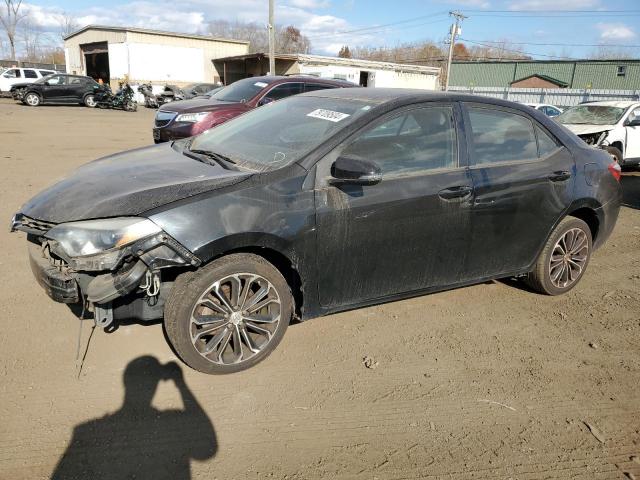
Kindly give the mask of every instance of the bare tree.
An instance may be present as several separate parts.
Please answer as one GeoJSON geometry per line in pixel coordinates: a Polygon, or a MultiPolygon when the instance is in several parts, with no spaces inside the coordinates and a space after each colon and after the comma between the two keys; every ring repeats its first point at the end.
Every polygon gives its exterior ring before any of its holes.
{"type": "Polygon", "coordinates": [[[16,33],[19,23],[23,20],[27,13],[21,12],[22,0],[4,0],[4,7],[0,13],[0,23],[5,30],[10,47],[11,59],[16,60],[16,33]]]}
{"type": "MultiPolygon", "coordinates": [[[[223,38],[230,38],[244,40],[250,42],[249,49],[249,53],[263,53],[268,51],[268,34],[266,26],[262,26],[255,23],[230,22],[223,20],[217,20],[209,23],[209,33],[215,36],[223,38]]],[[[276,27],[276,51],[279,53],[308,53],[311,48],[311,44],[308,38],[304,35],[295,27],[290,25],[286,27],[276,27]]]]}
{"type": "Polygon", "coordinates": [[[24,47],[23,56],[22,54],[23,60],[35,62],[40,58],[42,39],[42,33],[31,19],[28,17],[23,19],[21,27],[18,32],[17,36],[21,41],[24,47]]]}
{"type": "Polygon", "coordinates": [[[67,12],[63,11],[62,13],[58,15],[58,22],[60,26],[60,35],[62,39],[75,32],[81,27],[75,16],[67,12]]]}

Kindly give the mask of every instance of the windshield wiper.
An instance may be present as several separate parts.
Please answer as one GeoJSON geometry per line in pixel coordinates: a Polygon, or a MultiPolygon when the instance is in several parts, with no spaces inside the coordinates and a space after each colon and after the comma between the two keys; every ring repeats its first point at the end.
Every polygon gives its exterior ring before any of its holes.
{"type": "Polygon", "coordinates": [[[228,157],[218,153],[206,150],[198,149],[192,149],[186,148],[185,151],[186,152],[197,155],[199,157],[198,160],[202,160],[202,156],[212,160],[224,168],[228,168],[229,165],[236,165],[236,162],[228,157]]]}

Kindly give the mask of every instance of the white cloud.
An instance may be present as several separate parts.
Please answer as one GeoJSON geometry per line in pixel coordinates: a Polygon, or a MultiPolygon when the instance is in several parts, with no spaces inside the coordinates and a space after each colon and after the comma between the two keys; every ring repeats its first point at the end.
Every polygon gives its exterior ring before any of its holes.
{"type": "Polygon", "coordinates": [[[638,35],[629,27],[621,23],[598,23],[596,26],[600,32],[600,39],[604,41],[620,41],[629,40],[634,38],[638,35]]]}
{"type": "Polygon", "coordinates": [[[602,6],[600,0],[526,0],[514,0],[508,3],[508,9],[515,11],[560,10],[596,9],[602,6]]]}
{"type": "MultiPolygon", "coordinates": [[[[86,7],[73,12],[81,26],[92,24],[136,27],[185,33],[207,33],[208,21],[220,19],[230,21],[252,22],[266,27],[268,20],[268,3],[263,0],[218,0],[214,2],[207,0],[184,0],[178,4],[172,0],[133,0],[125,8],[95,7],[86,7]]],[[[331,0],[290,0],[276,3],[276,22],[280,25],[293,25],[300,29],[302,33],[310,38],[314,52],[322,54],[336,54],[342,45],[357,46],[370,44],[384,35],[382,31],[374,36],[365,32],[349,34],[341,33],[359,28],[338,16],[315,13],[320,9],[330,5],[331,0]]],[[[58,32],[62,10],[55,7],[48,7],[25,4],[25,8],[29,10],[33,23],[45,32],[58,32]]]]}
{"type": "Polygon", "coordinates": [[[294,7],[310,9],[315,9],[326,8],[330,6],[331,2],[328,0],[289,0],[288,4],[294,7]]]}

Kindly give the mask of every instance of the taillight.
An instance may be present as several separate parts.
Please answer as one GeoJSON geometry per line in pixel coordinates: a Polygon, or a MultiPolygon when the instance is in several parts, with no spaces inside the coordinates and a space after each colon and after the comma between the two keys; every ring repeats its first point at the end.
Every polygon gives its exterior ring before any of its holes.
{"type": "Polygon", "coordinates": [[[615,180],[619,182],[621,178],[621,169],[620,165],[616,162],[613,162],[608,165],[608,169],[609,171],[615,179],[615,180]]]}

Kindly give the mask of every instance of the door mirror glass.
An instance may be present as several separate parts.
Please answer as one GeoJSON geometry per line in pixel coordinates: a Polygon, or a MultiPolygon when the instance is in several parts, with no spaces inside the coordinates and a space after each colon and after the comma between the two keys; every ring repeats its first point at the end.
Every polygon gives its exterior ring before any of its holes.
{"type": "Polygon", "coordinates": [[[270,97],[264,97],[258,102],[258,106],[262,106],[272,102],[274,101],[274,99],[270,97]]]}
{"type": "Polygon", "coordinates": [[[379,166],[373,162],[357,158],[349,157],[340,157],[331,165],[331,174],[330,184],[346,184],[371,185],[379,183],[382,179],[381,170],[379,166]]]}

